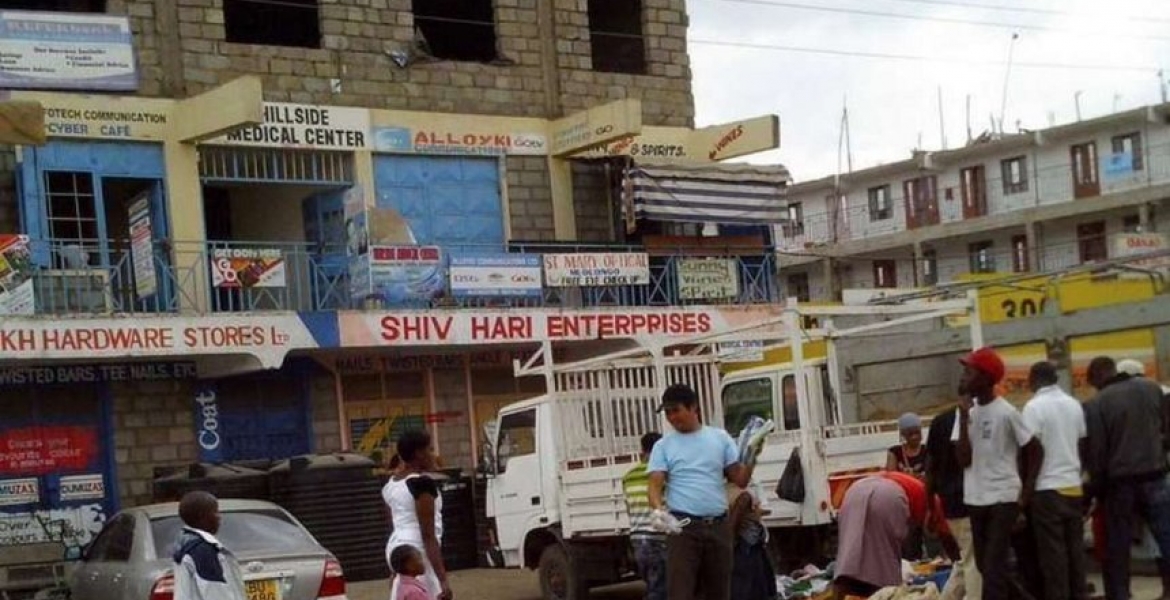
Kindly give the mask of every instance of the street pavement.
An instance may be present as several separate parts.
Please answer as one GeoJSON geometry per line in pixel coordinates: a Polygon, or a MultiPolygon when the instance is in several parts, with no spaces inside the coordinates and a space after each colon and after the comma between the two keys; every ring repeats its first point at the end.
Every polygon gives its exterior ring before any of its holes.
{"type": "MultiPolygon", "coordinates": [[[[453,591],[457,600],[542,600],[536,573],[525,570],[482,570],[457,571],[451,574],[453,591]]],[[[385,581],[350,584],[348,600],[388,600],[389,588],[385,581]]],[[[642,588],[639,583],[593,590],[591,600],[641,600],[642,588]]],[[[1133,581],[1133,600],[1157,600],[1162,590],[1157,578],[1135,577],[1133,581]]],[[[1102,591],[1099,575],[1092,575],[1089,580],[1095,581],[1099,595],[1102,591]]]]}

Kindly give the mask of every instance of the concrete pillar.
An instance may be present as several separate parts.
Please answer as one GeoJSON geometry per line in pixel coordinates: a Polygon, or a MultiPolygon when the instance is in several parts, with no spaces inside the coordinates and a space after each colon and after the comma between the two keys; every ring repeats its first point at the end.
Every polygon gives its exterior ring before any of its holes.
{"type": "Polygon", "coordinates": [[[822,271],[828,298],[831,301],[838,301],[840,294],[840,282],[838,277],[836,261],[834,258],[826,258],[821,261],[822,271]]]}
{"type": "Polygon", "coordinates": [[[182,54],[183,50],[179,40],[179,22],[177,2],[173,0],[154,0],[153,8],[158,39],[165,42],[158,45],[159,59],[161,64],[160,75],[161,79],[160,84],[162,95],[173,98],[183,98],[187,96],[184,81],[185,73],[182,54]]]}
{"type": "Polygon", "coordinates": [[[921,274],[925,258],[924,257],[924,251],[922,241],[915,241],[913,245],[913,253],[914,257],[913,262],[913,287],[918,287],[922,284],[921,279],[921,274]]]}
{"type": "Polygon", "coordinates": [[[1043,268],[1042,255],[1039,237],[1041,225],[1030,220],[1025,223],[1025,231],[1029,270],[1033,272],[1042,272],[1043,268]]]}
{"type": "Polygon", "coordinates": [[[1151,218],[1151,205],[1147,203],[1143,203],[1138,206],[1139,225],[1142,232],[1147,232],[1154,231],[1155,228],[1151,218]]]}

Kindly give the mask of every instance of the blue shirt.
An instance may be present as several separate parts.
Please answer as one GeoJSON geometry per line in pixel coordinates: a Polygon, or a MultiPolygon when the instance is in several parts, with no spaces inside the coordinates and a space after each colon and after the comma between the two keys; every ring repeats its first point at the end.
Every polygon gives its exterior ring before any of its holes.
{"type": "Polygon", "coordinates": [[[689,433],[674,432],[667,435],[654,446],[648,466],[648,471],[665,473],[667,477],[665,501],[669,510],[700,517],[714,517],[724,515],[728,509],[725,484],[725,470],[739,461],[737,445],[725,430],[704,426],[697,431],[689,433]]]}

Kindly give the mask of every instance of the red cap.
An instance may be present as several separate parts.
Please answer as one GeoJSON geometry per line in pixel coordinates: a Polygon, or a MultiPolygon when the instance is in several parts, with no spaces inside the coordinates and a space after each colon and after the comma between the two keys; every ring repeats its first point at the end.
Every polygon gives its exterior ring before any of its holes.
{"type": "Polygon", "coordinates": [[[969,366],[991,377],[993,383],[998,384],[1004,378],[1005,372],[1005,366],[1003,361],[996,351],[989,347],[984,347],[972,352],[959,360],[962,364],[969,366]]]}

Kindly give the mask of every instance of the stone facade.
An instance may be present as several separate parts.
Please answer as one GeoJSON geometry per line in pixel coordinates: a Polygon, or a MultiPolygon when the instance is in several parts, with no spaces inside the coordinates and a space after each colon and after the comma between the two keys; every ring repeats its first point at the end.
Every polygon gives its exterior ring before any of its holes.
{"type": "Polygon", "coordinates": [[[434,369],[433,379],[436,413],[442,416],[435,428],[438,439],[438,447],[444,467],[469,469],[473,466],[472,453],[472,442],[467,413],[467,381],[464,369],[434,369]]]}
{"type": "Polygon", "coordinates": [[[510,238],[514,241],[525,242],[548,241],[555,239],[552,204],[552,193],[547,161],[544,157],[523,157],[511,156],[506,159],[507,195],[509,202],[511,233],[510,238]]]}
{"type": "Polygon", "coordinates": [[[586,0],[495,0],[498,59],[490,63],[442,61],[419,57],[406,67],[398,67],[390,53],[411,51],[415,28],[410,0],[319,0],[319,16],[322,35],[320,49],[252,45],[226,42],[223,0],[176,0],[173,4],[146,0],[126,0],[111,3],[111,12],[123,12],[132,16],[142,69],[142,94],[182,97],[196,94],[246,73],[263,77],[266,99],[273,101],[515,116],[556,117],[617,99],[635,97],[643,99],[646,122],[651,125],[692,126],[694,113],[686,42],[687,22],[684,0],[645,0],[643,30],[646,40],[646,76],[593,72],[586,0]],[[158,48],[157,39],[177,39],[178,43],[158,48]],[[556,43],[545,44],[549,34],[556,43]]]}
{"type": "Polygon", "coordinates": [[[155,469],[190,464],[198,459],[191,401],[194,396],[194,385],[191,381],[171,380],[163,381],[110,384],[113,400],[113,434],[115,469],[121,506],[125,507],[151,503],[155,469]]]}

